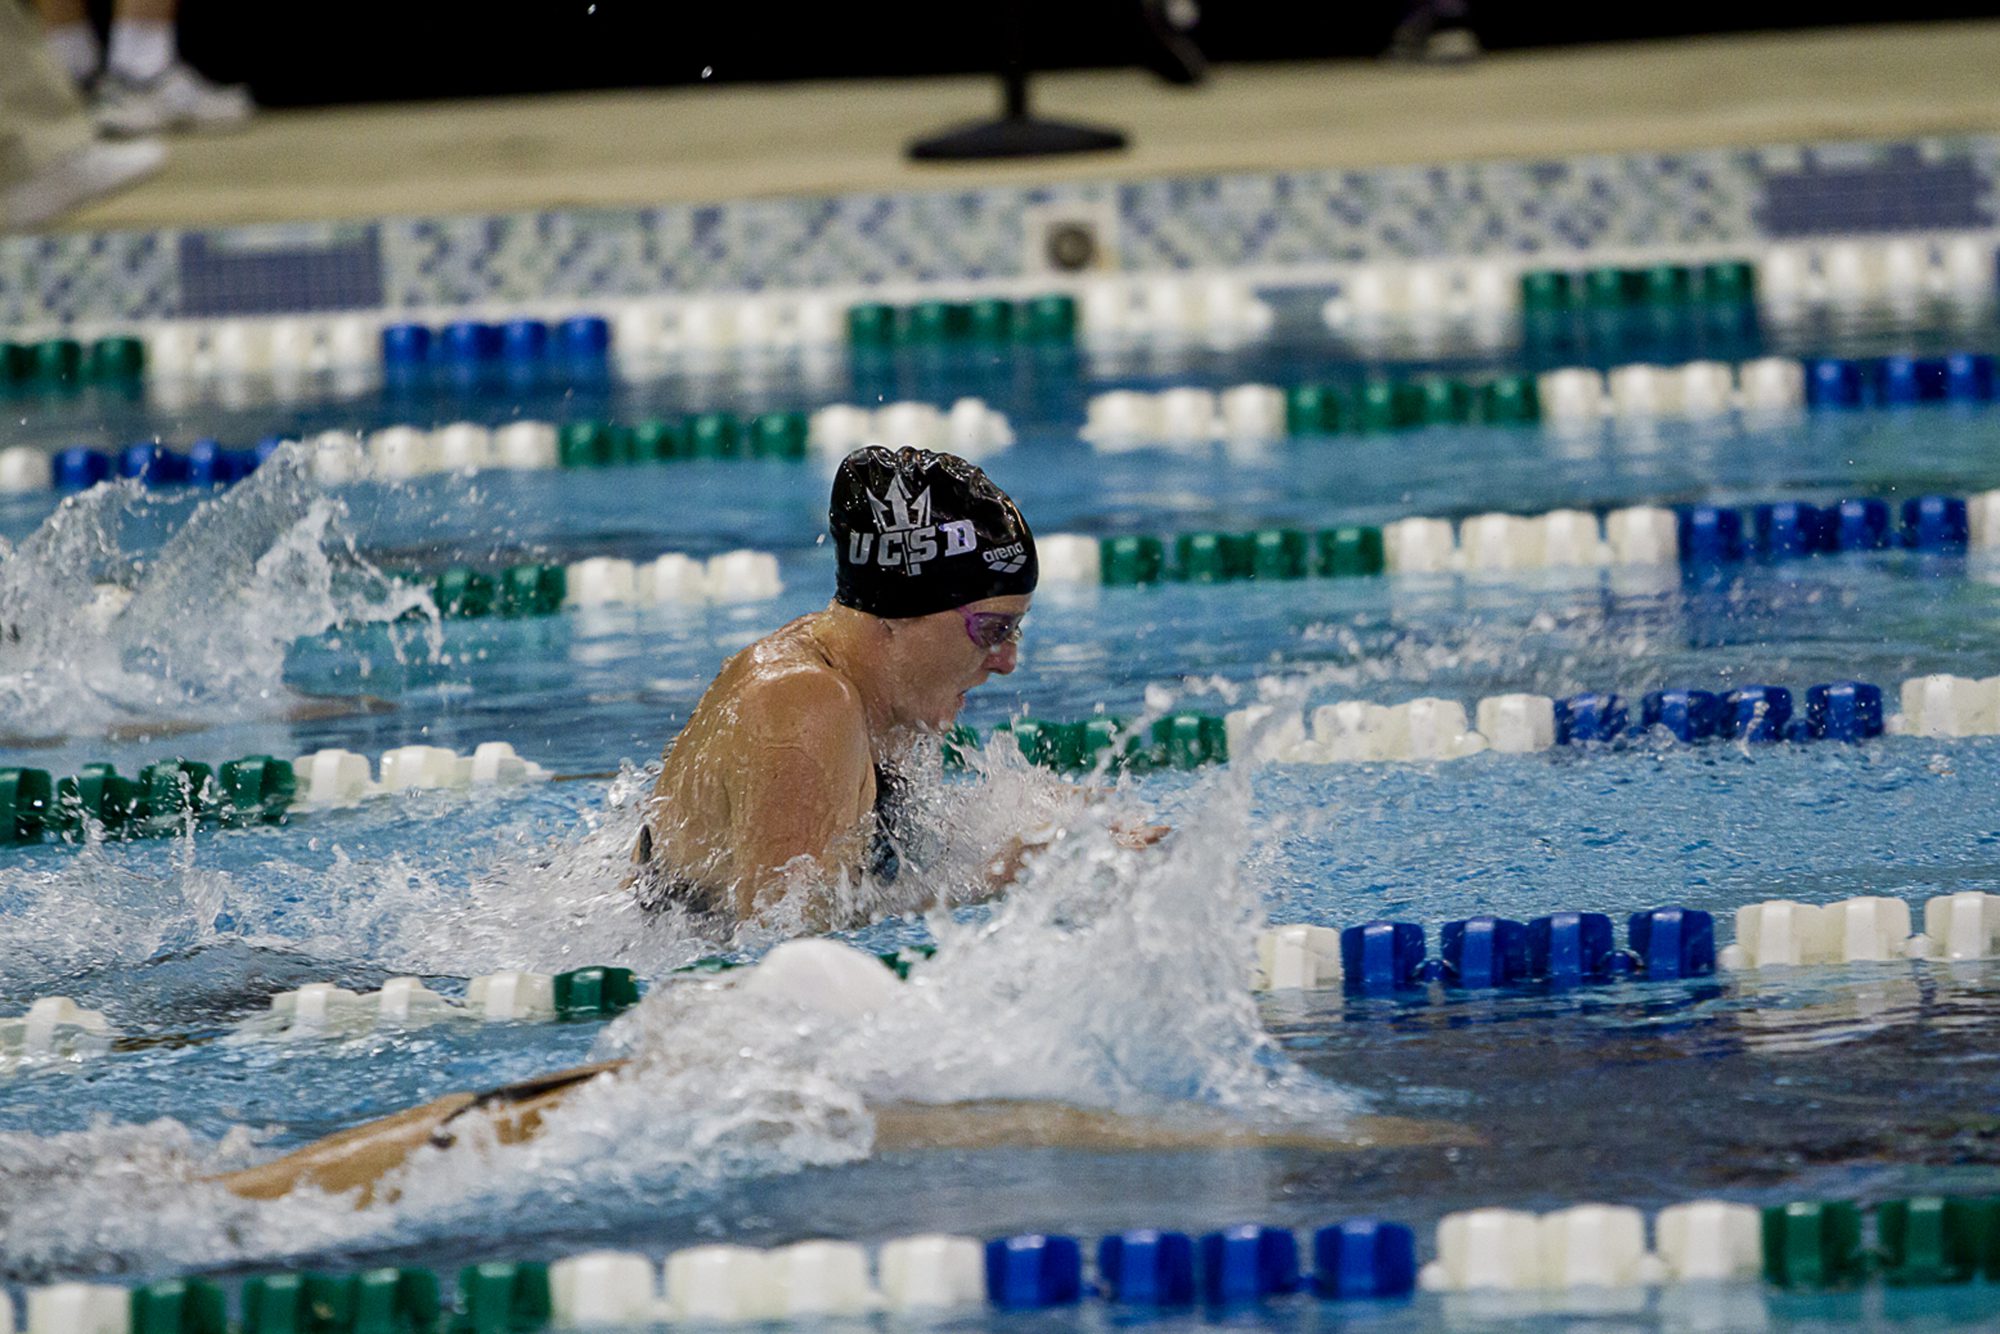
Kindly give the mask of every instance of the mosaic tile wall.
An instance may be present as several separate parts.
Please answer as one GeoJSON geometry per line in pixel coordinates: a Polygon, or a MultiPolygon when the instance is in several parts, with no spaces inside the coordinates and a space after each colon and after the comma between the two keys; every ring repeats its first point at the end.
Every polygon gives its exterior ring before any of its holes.
{"type": "Polygon", "coordinates": [[[1999,216],[2000,136],[1790,147],[1075,185],[751,200],[731,203],[168,232],[0,238],[0,326],[369,308],[417,308],[662,293],[975,282],[1040,273],[1037,234],[1047,219],[1089,218],[1100,228],[1109,262],[1126,271],[1249,265],[1281,279],[1283,270],[1361,261],[1498,254],[1558,256],[1592,251],[1706,249],[1811,235],[1994,227],[1999,216]]]}

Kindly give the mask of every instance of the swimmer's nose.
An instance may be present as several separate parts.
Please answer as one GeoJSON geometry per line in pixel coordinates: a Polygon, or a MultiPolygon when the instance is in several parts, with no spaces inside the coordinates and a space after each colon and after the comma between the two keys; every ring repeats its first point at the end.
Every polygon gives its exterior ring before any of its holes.
{"type": "Polygon", "coordinates": [[[1007,643],[989,653],[983,666],[989,671],[1004,675],[1012,673],[1018,664],[1019,649],[1017,644],[1007,643]]]}

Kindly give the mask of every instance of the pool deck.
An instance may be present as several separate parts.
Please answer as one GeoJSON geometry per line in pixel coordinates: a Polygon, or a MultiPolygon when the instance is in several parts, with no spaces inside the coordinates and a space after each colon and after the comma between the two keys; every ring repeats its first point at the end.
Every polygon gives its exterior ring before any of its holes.
{"type": "Polygon", "coordinates": [[[1367,62],[1222,67],[1203,89],[1174,89],[1139,71],[1066,73],[1038,81],[1037,108],[1046,114],[1125,127],[1134,141],[1126,153],[1006,164],[912,165],[901,156],[907,138],[993,110],[993,80],[965,78],[651,90],[267,113],[241,134],[176,140],[167,169],[146,183],[64,219],[64,230],[101,230],[702,201],[764,196],[1166,176],[1960,134],[2000,130],[2000,20],[1570,48],[1493,56],[1463,68],[1426,68],[1367,62]]]}

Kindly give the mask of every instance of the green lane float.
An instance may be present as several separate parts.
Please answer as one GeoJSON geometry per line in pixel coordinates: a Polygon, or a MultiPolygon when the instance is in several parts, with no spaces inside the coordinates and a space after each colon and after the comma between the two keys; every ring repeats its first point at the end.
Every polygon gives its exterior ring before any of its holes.
{"type": "Polygon", "coordinates": [[[698,460],[758,459],[796,461],[806,458],[810,418],[803,412],[781,411],[742,416],[725,412],[705,412],[677,418],[652,418],[628,425],[601,420],[572,421],[557,429],[556,461],[565,469],[584,470],[698,460]]]}
{"type": "Polygon", "coordinates": [[[899,348],[967,348],[992,349],[1021,344],[1067,344],[1075,341],[1078,325],[1076,298],[1063,293],[1048,293],[1017,301],[993,297],[964,301],[928,299],[901,306],[878,302],[861,302],[848,307],[846,322],[849,345],[856,350],[881,352],[899,348]]]}
{"type": "Polygon", "coordinates": [[[442,1314],[438,1278],[431,1270],[416,1268],[380,1268],[353,1274],[295,1273],[256,1276],[246,1279],[241,1290],[242,1334],[435,1334],[442,1314]]]}
{"type": "Polygon", "coordinates": [[[461,1268],[458,1278],[459,1305],[450,1322],[451,1334],[521,1334],[546,1328],[551,1322],[552,1308],[548,1265],[539,1263],[492,1261],[461,1268]]]}
{"type": "Polygon", "coordinates": [[[131,1293],[130,1312],[131,1334],[230,1334],[226,1295],[220,1287],[205,1279],[188,1278],[161,1281],[134,1288],[131,1293]]]}
{"type": "Polygon", "coordinates": [[[636,1004],[641,995],[632,969],[593,966],[556,975],[552,984],[552,996],[558,1018],[569,1019],[612,1016],[636,1004]]]}
{"type": "Polygon", "coordinates": [[[1170,541],[1154,535],[1123,535],[1099,539],[1073,534],[1051,534],[1038,542],[1044,580],[1051,584],[1097,583],[1107,587],[1136,587],[1170,581],[1198,584],[1370,576],[1384,573],[1386,550],[1382,529],[1373,526],[1344,525],[1318,530],[1278,527],[1239,532],[1201,530],[1175,535],[1170,541]]]}
{"type": "Polygon", "coordinates": [[[1868,1262],[1862,1247],[1860,1208],[1848,1202],[1803,1201],[1764,1209],[1761,1220],[1765,1280],[1785,1288],[1825,1288],[1850,1286],[1867,1274],[1868,1262]]]}
{"type": "Polygon", "coordinates": [[[1880,1275],[1885,1282],[1899,1287],[1965,1283],[1979,1276],[2000,1277],[2000,1200],[1985,1198],[1952,1198],[1931,1196],[1885,1201],[1876,1207],[1880,1275]]]}
{"type": "MultiPolygon", "coordinates": [[[[1021,717],[994,728],[988,743],[1009,739],[1030,764],[1070,774],[1106,769],[1137,773],[1170,769],[1185,770],[1226,762],[1230,756],[1225,719],[1208,714],[1176,713],[1156,720],[1147,731],[1134,730],[1122,719],[1104,716],[1070,723],[1021,717]]],[[[965,745],[964,734],[954,735],[954,748],[965,745]]]]}
{"type": "Polygon", "coordinates": [[[1122,536],[1105,539],[1100,545],[1102,582],[1108,586],[1132,586],[1160,582],[1165,570],[1165,547],[1160,538],[1149,536],[1122,536]]]}
{"type": "Polygon", "coordinates": [[[1731,259],[1697,265],[1666,263],[1630,268],[1603,265],[1577,273],[1554,269],[1527,270],[1519,276],[1521,308],[1528,314],[1564,314],[1584,309],[1617,310],[1636,306],[1683,307],[1697,304],[1750,305],[1756,298],[1755,266],[1748,261],[1731,259]]]}
{"type": "Polygon", "coordinates": [[[173,833],[194,824],[239,825],[282,821],[294,799],[298,784],[291,764],[267,755],[252,755],[223,764],[219,769],[179,758],[146,766],[135,779],[124,777],[109,763],[87,763],[76,774],[54,779],[45,771],[27,768],[0,769],[0,844],[37,844],[45,833],[67,840],[80,839],[88,827],[97,826],[108,836],[135,837],[173,833]]]}

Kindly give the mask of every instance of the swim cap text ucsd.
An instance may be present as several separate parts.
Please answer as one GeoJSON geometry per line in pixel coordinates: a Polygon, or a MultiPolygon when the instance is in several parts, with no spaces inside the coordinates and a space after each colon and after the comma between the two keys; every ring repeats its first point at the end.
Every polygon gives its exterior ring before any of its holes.
{"type": "Polygon", "coordinates": [[[842,461],[833,484],[828,523],[837,554],[836,602],[883,618],[907,618],[931,614],[992,597],[1031,594],[1039,578],[1034,539],[1017,506],[976,465],[950,454],[872,446],[854,452],[842,461]]]}

